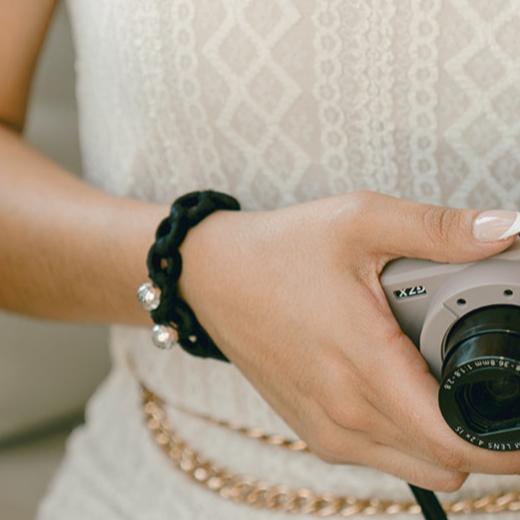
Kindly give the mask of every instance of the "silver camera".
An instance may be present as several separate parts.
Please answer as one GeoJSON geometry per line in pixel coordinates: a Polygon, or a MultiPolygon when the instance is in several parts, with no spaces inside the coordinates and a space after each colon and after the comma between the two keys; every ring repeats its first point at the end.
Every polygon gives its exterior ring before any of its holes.
{"type": "Polygon", "coordinates": [[[388,264],[382,274],[381,281],[391,308],[402,329],[418,348],[439,381],[439,405],[443,416],[450,427],[461,437],[472,444],[489,450],[502,451],[520,450],[520,240],[502,254],[478,262],[462,264],[441,264],[425,260],[399,259],[388,264]]]}

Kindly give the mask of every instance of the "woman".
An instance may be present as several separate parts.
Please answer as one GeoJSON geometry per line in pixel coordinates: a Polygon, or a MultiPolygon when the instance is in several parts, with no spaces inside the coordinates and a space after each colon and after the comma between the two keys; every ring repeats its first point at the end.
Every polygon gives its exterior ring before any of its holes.
{"type": "Polygon", "coordinates": [[[442,419],[436,402],[437,384],[414,345],[400,330],[389,309],[378,280],[386,262],[404,256],[452,262],[474,261],[502,252],[514,242],[518,186],[518,39],[520,24],[512,2],[282,1],[70,1],[69,6],[76,43],[81,132],[87,185],[29,148],[21,138],[32,70],[55,3],[51,0],[28,3],[1,1],[0,64],[0,116],[4,124],[0,136],[1,305],[8,310],[51,319],[112,323],[113,371],[88,405],[86,425],[72,434],[64,463],[40,508],[39,519],[283,519],[289,514],[270,510],[291,496],[296,519],[311,513],[371,513],[363,502],[327,499],[330,495],[389,499],[402,505],[373,505],[381,516],[409,509],[406,482],[465,498],[518,490],[520,453],[497,453],[477,448],[457,437],[442,419]],[[136,303],[135,289],[146,277],[145,257],[156,227],[175,197],[192,190],[210,188],[233,194],[247,211],[214,213],[190,231],[180,248],[183,261],[179,290],[213,340],[233,364],[191,357],[179,348],[164,352],[152,347],[149,315],[136,303]],[[169,455],[160,449],[170,434],[184,440],[169,455]],[[266,493],[259,481],[286,485],[295,495],[277,486],[266,493]],[[236,475],[251,474],[253,489],[236,475]],[[226,468],[212,480],[213,465],[226,468]],[[158,432],[157,419],[172,431],[158,432]]]}

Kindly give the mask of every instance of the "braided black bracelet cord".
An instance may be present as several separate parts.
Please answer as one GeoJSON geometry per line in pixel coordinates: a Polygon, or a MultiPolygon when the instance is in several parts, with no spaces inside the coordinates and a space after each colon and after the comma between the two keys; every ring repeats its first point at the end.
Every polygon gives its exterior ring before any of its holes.
{"type": "Polygon", "coordinates": [[[229,361],[219,349],[198,321],[193,311],[187,303],[179,297],[177,287],[182,268],[182,258],[179,252],[179,247],[190,229],[196,225],[206,217],[217,210],[240,210],[240,204],[236,199],[226,194],[210,190],[190,192],[175,200],[171,207],[169,216],[162,220],[157,229],[154,243],[148,252],[147,263],[149,278],[161,291],[160,305],[150,313],[153,321],[157,324],[170,326],[178,331],[178,342],[189,354],[201,357],[209,357],[224,361],[229,361]]]}

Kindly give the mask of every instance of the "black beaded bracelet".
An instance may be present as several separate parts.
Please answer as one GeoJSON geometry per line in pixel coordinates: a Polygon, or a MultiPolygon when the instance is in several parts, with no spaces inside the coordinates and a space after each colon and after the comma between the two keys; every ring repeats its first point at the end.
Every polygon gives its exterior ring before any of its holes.
{"type": "Polygon", "coordinates": [[[152,331],[152,342],[161,349],[169,349],[178,344],[190,354],[201,357],[210,357],[224,361],[228,361],[198,321],[192,309],[178,294],[177,286],[182,269],[182,261],[179,248],[189,230],[210,214],[218,210],[240,210],[240,204],[236,199],[226,194],[210,190],[190,192],[173,201],[169,216],[162,220],[157,229],[154,242],[148,253],[147,264],[150,281],[142,284],[137,291],[138,300],[149,313],[155,324],[152,331]]]}

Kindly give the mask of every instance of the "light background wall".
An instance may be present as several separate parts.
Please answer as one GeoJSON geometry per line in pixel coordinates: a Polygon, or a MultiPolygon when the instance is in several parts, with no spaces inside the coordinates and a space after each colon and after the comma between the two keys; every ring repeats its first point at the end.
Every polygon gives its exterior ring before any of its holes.
{"type": "MultiPolygon", "coordinates": [[[[65,434],[45,438],[6,449],[6,441],[16,440],[20,435],[39,430],[56,421],[77,414],[107,372],[109,365],[106,328],[99,327],[42,322],[0,312],[0,446],[4,441],[4,448],[0,450],[0,517],[12,520],[28,520],[34,518],[35,508],[62,456],[65,434]]],[[[74,99],[73,48],[64,6],[60,5],[54,20],[39,66],[33,91],[26,136],[36,147],[75,173],[81,172],[77,131],[77,117],[74,99]]]]}

